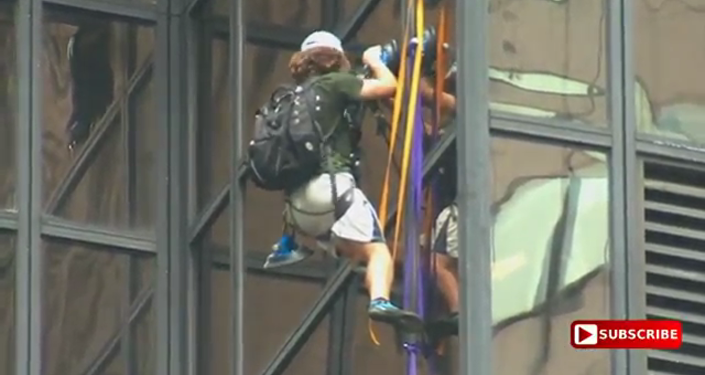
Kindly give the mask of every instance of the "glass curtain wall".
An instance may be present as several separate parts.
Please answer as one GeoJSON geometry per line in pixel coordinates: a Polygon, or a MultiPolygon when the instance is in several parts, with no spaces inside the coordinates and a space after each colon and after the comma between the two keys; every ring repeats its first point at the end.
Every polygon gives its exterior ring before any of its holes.
{"type": "Polygon", "coordinates": [[[372,45],[405,44],[404,27],[421,16],[415,2],[368,0],[303,0],[284,4],[269,0],[0,0],[0,375],[77,374],[240,375],[401,373],[414,365],[422,374],[529,375],[567,373],[641,375],[650,371],[686,375],[703,373],[702,277],[702,193],[705,163],[701,126],[700,22],[700,6],[686,2],[559,0],[465,2],[425,0],[422,68],[414,72],[409,58],[399,55],[410,74],[398,77],[407,92],[413,77],[423,77],[421,106],[404,96],[362,112],[358,185],[379,213],[382,199],[395,104],[402,110],[402,130],[413,125],[415,133],[400,131],[392,156],[387,217],[382,217],[396,275],[390,294],[391,302],[422,312],[430,333],[415,361],[408,359],[417,347],[386,325],[369,322],[364,270],[322,250],[302,263],[274,269],[262,266],[282,232],[283,195],[241,184],[239,158],[253,135],[253,115],[278,85],[292,81],[290,60],[310,31],[327,30],[340,37],[352,69],[364,73],[362,53],[372,45]],[[573,319],[644,318],[682,319],[686,334],[684,348],[675,352],[575,352],[567,339],[573,319]],[[426,139],[425,146],[407,148],[416,161],[403,176],[406,133],[426,139]],[[395,217],[401,192],[408,197],[430,185],[434,203],[401,199],[405,212],[395,217]],[[454,103],[436,109],[438,88],[454,103]],[[401,222],[399,241],[394,241],[395,220],[401,222]]]}

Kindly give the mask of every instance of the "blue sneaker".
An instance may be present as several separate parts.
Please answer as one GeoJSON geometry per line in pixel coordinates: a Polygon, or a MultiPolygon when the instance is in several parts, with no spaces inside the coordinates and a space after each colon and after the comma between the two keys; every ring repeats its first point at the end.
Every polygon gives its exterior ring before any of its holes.
{"type": "Polygon", "coordinates": [[[424,322],[416,313],[404,310],[399,308],[386,299],[378,298],[371,301],[368,310],[368,314],[371,320],[393,325],[405,331],[414,332],[423,332],[424,328],[424,322]]]}
{"type": "Polygon", "coordinates": [[[294,264],[304,260],[313,254],[313,251],[307,248],[299,246],[294,240],[294,237],[290,235],[283,235],[279,242],[272,247],[272,253],[267,258],[263,266],[264,269],[270,269],[294,264]]]}

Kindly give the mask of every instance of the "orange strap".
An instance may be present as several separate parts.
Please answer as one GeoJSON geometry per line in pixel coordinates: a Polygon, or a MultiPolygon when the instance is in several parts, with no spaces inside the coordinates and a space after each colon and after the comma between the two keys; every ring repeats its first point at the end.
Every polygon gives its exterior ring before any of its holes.
{"type": "Polygon", "coordinates": [[[441,6],[438,22],[436,52],[436,70],[434,90],[435,102],[435,122],[433,125],[436,129],[440,126],[442,115],[442,101],[444,89],[445,77],[447,69],[446,44],[448,32],[447,13],[448,9],[446,1],[441,6]]]}
{"type": "MultiPolygon", "coordinates": [[[[404,32],[400,56],[399,70],[397,75],[398,79],[398,85],[395,94],[393,106],[393,115],[391,125],[389,140],[389,148],[387,164],[380,199],[379,212],[381,232],[385,233],[386,222],[387,218],[389,195],[389,187],[392,167],[394,163],[394,154],[396,149],[402,105],[406,80],[406,65],[405,61],[408,51],[410,29],[413,22],[411,7],[413,3],[409,1],[404,27],[404,32]]],[[[371,320],[368,320],[368,329],[370,338],[375,345],[379,346],[380,342],[377,337],[374,331],[371,320]]],[[[392,261],[394,262],[396,257],[396,252],[393,251],[392,261]]],[[[402,166],[405,161],[402,160],[402,166]]]]}
{"type": "Polygon", "coordinates": [[[402,48],[400,58],[400,67],[397,75],[399,83],[395,93],[393,106],[392,119],[390,133],[388,158],[387,163],[380,200],[379,209],[380,224],[382,233],[385,233],[386,222],[388,213],[389,191],[390,177],[395,153],[401,115],[401,111],[403,103],[406,75],[406,69],[405,58],[408,52],[409,39],[409,35],[412,22],[411,15],[411,2],[409,2],[407,13],[407,18],[405,22],[402,48]]]}

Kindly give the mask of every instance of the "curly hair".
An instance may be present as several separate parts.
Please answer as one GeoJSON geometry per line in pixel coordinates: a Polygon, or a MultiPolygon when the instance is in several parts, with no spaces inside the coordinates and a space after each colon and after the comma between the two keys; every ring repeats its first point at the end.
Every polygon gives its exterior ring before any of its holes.
{"type": "Polygon", "coordinates": [[[295,53],[290,60],[289,65],[292,77],[298,84],[312,76],[321,75],[333,72],[346,71],[350,69],[350,63],[345,54],[333,48],[323,47],[316,47],[308,50],[295,53]]]}

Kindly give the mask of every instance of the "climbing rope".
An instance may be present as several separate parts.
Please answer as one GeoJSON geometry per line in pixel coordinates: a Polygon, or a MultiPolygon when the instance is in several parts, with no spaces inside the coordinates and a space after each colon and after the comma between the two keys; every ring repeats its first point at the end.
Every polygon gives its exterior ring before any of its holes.
{"type": "MultiPolygon", "coordinates": [[[[392,258],[396,260],[402,226],[405,228],[404,295],[403,308],[416,312],[423,320],[427,309],[427,295],[432,295],[429,277],[435,278],[435,264],[432,264],[430,247],[433,223],[435,216],[433,182],[425,191],[423,185],[424,138],[426,131],[423,118],[422,101],[419,91],[424,53],[424,39],[424,0],[409,0],[407,8],[407,15],[403,26],[404,32],[398,76],[399,84],[395,96],[389,135],[389,150],[380,203],[380,217],[384,220],[381,224],[384,233],[389,206],[389,186],[401,121],[405,122],[400,171],[394,232],[391,245],[392,258]],[[425,234],[425,253],[421,253],[420,232],[425,234]],[[412,39],[412,26],[414,31],[412,39]]],[[[432,143],[438,139],[442,110],[442,97],[446,67],[447,9],[444,3],[439,14],[435,56],[436,60],[434,94],[433,118],[430,139],[432,143]]],[[[403,343],[407,356],[409,375],[416,375],[416,363],[418,356],[429,353],[421,342],[411,341],[403,343]]],[[[369,326],[371,339],[376,345],[380,345],[370,322],[369,326]]]]}
{"type": "MultiPolygon", "coordinates": [[[[395,95],[393,105],[391,127],[389,135],[389,150],[386,170],[381,193],[379,215],[380,219],[381,232],[385,234],[386,221],[389,197],[389,186],[392,167],[394,164],[394,154],[398,137],[401,113],[405,91],[407,72],[407,68],[404,62],[407,56],[410,38],[410,33],[413,22],[412,2],[410,1],[407,7],[406,16],[403,23],[403,34],[399,70],[397,74],[399,81],[395,95]]],[[[368,329],[370,337],[374,344],[379,347],[380,343],[374,331],[371,320],[368,320],[368,329]]],[[[392,245],[392,260],[396,260],[396,246],[392,245]]],[[[405,163],[402,158],[401,165],[405,163]]]]}

